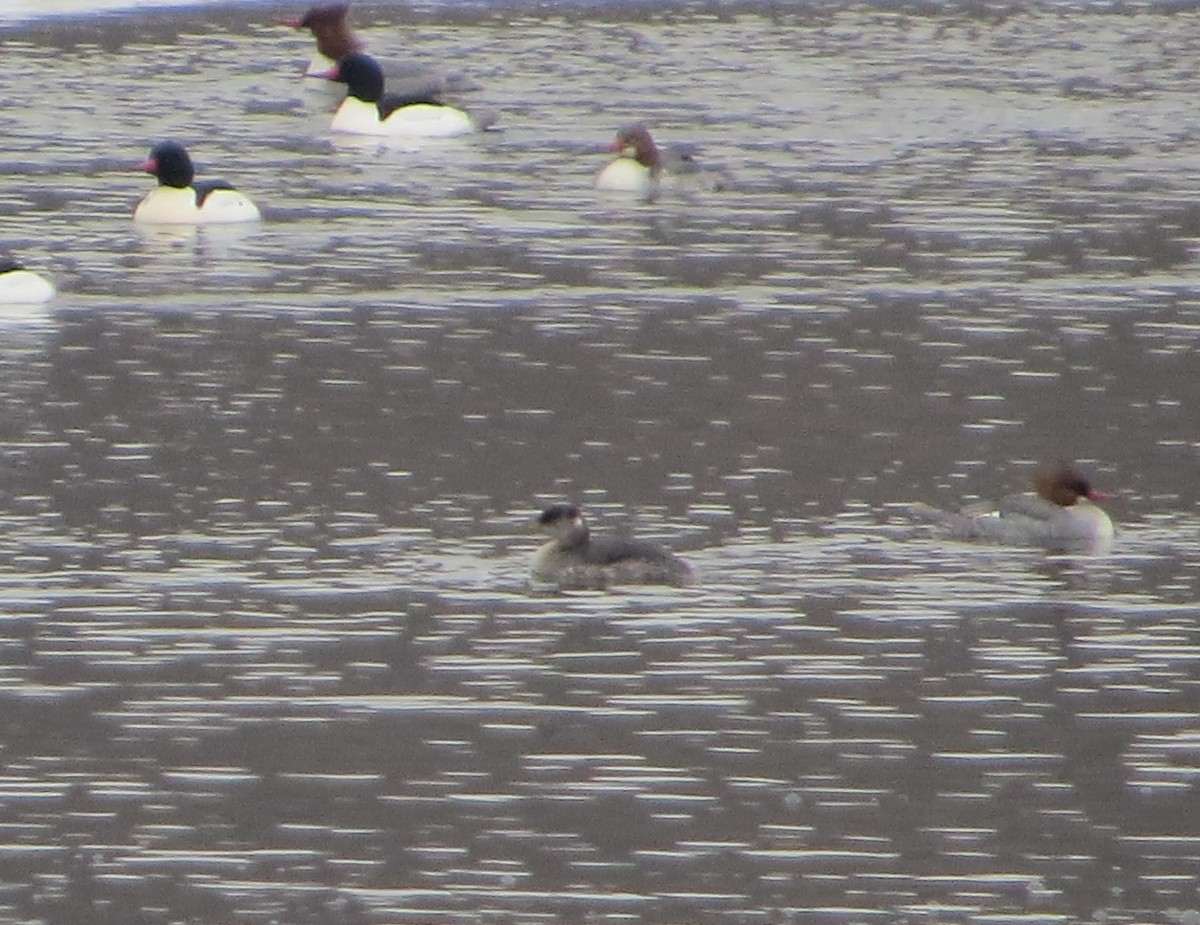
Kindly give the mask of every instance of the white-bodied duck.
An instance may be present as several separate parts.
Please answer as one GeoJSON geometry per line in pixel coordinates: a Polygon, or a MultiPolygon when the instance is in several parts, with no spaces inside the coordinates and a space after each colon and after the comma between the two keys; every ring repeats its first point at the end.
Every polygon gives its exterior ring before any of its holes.
{"type": "Polygon", "coordinates": [[[476,117],[463,110],[443,103],[432,95],[405,95],[385,94],[383,74],[376,60],[360,51],[345,56],[322,77],[346,83],[348,92],[346,98],[336,112],[331,125],[332,131],[363,135],[386,136],[412,139],[454,137],[486,129],[494,120],[494,116],[476,117]]]}
{"type": "Polygon", "coordinates": [[[176,142],[165,141],[153,146],[148,159],[137,167],[157,177],[159,185],[144,196],[134,210],[133,219],[139,222],[165,224],[213,224],[258,221],[262,214],[252,201],[226,181],[214,180],[198,183],[194,182],[194,166],[185,148],[176,142]]]}
{"type": "Polygon", "coordinates": [[[664,186],[680,191],[720,188],[723,184],[717,177],[702,172],[696,160],[694,146],[687,144],[674,144],[661,148],[655,142],[647,126],[642,123],[634,123],[618,130],[615,141],[607,149],[619,155],[601,169],[595,178],[594,185],[598,191],[623,194],[643,198],[652,198],[664,186]]]}

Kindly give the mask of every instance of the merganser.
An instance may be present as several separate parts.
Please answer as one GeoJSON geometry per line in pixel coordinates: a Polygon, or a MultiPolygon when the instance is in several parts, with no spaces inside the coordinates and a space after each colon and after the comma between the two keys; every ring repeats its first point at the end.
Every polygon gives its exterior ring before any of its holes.
{"type": "Polygon", "coordinates": [[[1114,528],[1110,516],[1095,503],[1109,496],[1093,488],[1088,479],[1069,463],[1061,463],[1051,468],[1042,470],[1034,475],[1035,495],[1025,494],[1007,500],[999,509],[981,513],[966,511],[957,513],[941,511],[921,503],[910,507],[912,513],[945,529],[952,538],[1014,545],[1037,546],[1059,551],[1104,553],[1112,546],[1114,528]]]}
{"type": "Polygon", "coordinates": [[[692,567],[664,547],[649,541],[616,537],[592,537],[579,507],[569,503],[557,503],[546,508],[537,519],[540,529],[552,538],[535,553],[531,574],[535,581],[552,583],[564,588],[603,588],[613,583],[686,585],[695,580],[692,567]]]}
{"type": "Polygon", "coordinates": [[[256,221],[262,218],[258,208],[245,196],[222,179],[193,184],[194,166],[186,150],[178,143],[167,141],[158,144],[151,150],[149,158],[137,168],[155,174],[160,184],[144,196],[135,209],[133,217],[135,221],[168,224],[211,224],[256,221]]]}
{"type": "Polygon", "coordinates": [[[417,138],[443,138],[461,135],[487,128],[491,121],[478,119],[464,111],[442,103],[432,95],[400,96],[384,95],[384,78],[377,62],[365,53],[352,53],[343,58],[323,77],[347,83],[348,95],[334,115],[331,127],[334,131],[357,134],[417,138]]]}
{"type": "Polygon", "coordinates": [[[619,155],[599,172],[594,181],[595,188],[600,191],[630,194],[643,198],[652,198],[665,185],[682,192],[720,189],[728,181],[701,169],[695,158],[695,145],[677,143],[661,148],[656,145],[645,124],[638,123],[619,129],[615,142],[606,149],[619,155]]]}
{"type": "MultiPolygon", "coordinates": [[[[355,35],[349,24],[350,3],[330,3],[311,7],[301,18],[284,18],[276,20],[279,24],[311,31],[317,43],[317,49],[305,72],[305,77],[321,77],[345,56],[365,51],[365,43],[355,35]]],[[[424,96],[471,89],[473,85],[461,74],[449,73],[415,64],[387,59],[379,61],[390,92],[406,96],[424,96]]]]}
{"type": "Polygon", "coordinates": [[[46,302],[56,295],[56,288],[51,282],[38,274],[7,258],[0,257],[0,305],[28,305],[46,302]]]}
{"type": "Polygon", "coordinates": [[[609,150],[620,155],[599,172],[594,181],[595,188],[600,191],[627,193],[643,197],[650,197],[657,191],[662,167],[660,154],[645,124],[637,123],[620,129],[609,150]]]}

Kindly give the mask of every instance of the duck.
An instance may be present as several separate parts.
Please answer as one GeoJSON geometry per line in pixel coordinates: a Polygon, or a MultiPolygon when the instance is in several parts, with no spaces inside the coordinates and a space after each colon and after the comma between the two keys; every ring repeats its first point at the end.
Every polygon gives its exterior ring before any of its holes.
{"type": "Polygon", "coordinates": [[[561,588],[602,589],[614,583],[683,585],[692,584],[696,575],[688,563],[657,543],[633,538],[592,536],[579,505],[565,502],[547,506],[537,518],[537,526],[551,538],[535,552],[530,577],[536,582],[554,584],[561,588]]]}
{"type": "Polygon", "coordinates": [[[0,305],[28,305],[44,303],[55,297],[57,290],[53,283],[35,272],[27,269],[19,263],[7,257],[0,257],[0,305]]]}
{"type": "Polygon", "coordinates": [[[487,128],[491,121],[477,119],[465,111],[443,103],[434,95],[384,95],[384,76],[376,60],[364,53],[357,52],[345,56],[330,70],[321,75],[327,79],[347,83],[347,96],[335,114],[331,125],[332,131],[356,134],[413,138],[445,138],[467,134],[487,128]]]}
{"type": "Polygon", "coordinates": [[[1001,544],[1040,547],[1054,551],[1103,553],[1111,549],[1115,533],[1112,519],[1100,504],[1110,496],[1094,487],[1090,481],[1072,462],[1062,462],[1035,472],[1033,479],[1034,492],[1017,496],[988,511],[945,512],[924,504],[910,505],[910,511],[918,518],[937,525],[952,538],[1001,544]]]}
{"type": "MultiPolygon", "coordinates": [[[[276,23],[298,29],[309,29],[316,40],[317,48],[305,71],[304,77],[320,78],[346,56],[365,51],[365,44],[353,31],[349,23],[350,3],[337,2],[312,6],[299,18],[277,18],[276,23]]],[[[474,85],[462,74],[391,59],[381,59],[379,63],[386,79],[389,92],[405,96],[439,95],[445,93],[473,89],[474,85]]]]}
{"type": "Polygon", "coordinates": [[[595,176],[594,187],[600,192],[627,194],[646,199],[653,198],[665,187],[680,193],[694,193],[717,191],[729,185],[729,179],[723,170],[703,169],[696,158],[697,147],[689,143],[675,143],[662,147],[657,146],[645,123],[634,123],[618,130],[615,141],[605,149],[619,154],[595,176]]]}
{"type": "Polygon", "coordinates": [[[618,129],[615,140],[608,150],[618,153],[617,157],[606,165],[595,177],[594,186],[599,191],[632,194],[643,197],[650,197],[657,191],[662,170],[662,158],[647,126],[641,122],[618,129]]]}
{"type": "Polygon", "coordinates": [[[138,165],[138,169],[154,174],[160,184],[144,196],[134,210],[133,219],[139,222],[169,224],[213,224],[258,221],[262,214],[253,202],[224,180],[214,180],[194,184],[194,166],[186,149],[174,141],[165,141],[154,145],[146,161],[138,165]]]}

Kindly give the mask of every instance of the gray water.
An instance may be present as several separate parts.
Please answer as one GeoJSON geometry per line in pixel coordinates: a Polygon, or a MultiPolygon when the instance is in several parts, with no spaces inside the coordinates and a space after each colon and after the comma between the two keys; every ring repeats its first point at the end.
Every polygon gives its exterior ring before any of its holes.
{"type": "Polygon", "coordinates": [[[55,280],[62,293],[46,310],[9,313],[0,332],[0,920],[54,923],[868,923],[1196,922],[1200,896],[1197,400],[1200,28],[1192,11],[778,7],[513,8],[420,14],[382,6],[355,11],[373,50],[461,67],[481,84],[464,102],[502,113],[498,132],[409,150],[329,137],[328,100],[298,79],[311,46],[252,10],[46,22],[3,35],[0,244],[55,280]],[[953,507],[1023,488],[1037,463],[1075,457],[1105,490],[1120,534],[1110,557],[1076,558],[939,541],[905,519],[906,501],[953,507]],[[562,498],[583,503],[597,530],[634,532],[669,543],[703,575],[696,587],[544,595],[527,586],[535,511],[562,498]],[[131,169],[164,136],[187,143],[204,174],[231,178],[264,207],[261,227],[179,234],[139,233],[128,214],[150,181],[131,169]],[[696,143],[706,181],[646,204],[598,199],[589,185],[616,127],[645,118],[660,141],[696,143]]]}

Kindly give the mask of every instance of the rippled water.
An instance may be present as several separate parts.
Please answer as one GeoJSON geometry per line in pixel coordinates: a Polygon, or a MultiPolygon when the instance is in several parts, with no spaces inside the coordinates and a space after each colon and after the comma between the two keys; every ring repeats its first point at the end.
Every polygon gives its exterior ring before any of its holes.
{"type": "Polygon", "coordinates": [[[771,7],[358,9],[373,50],[461,67],[482,85],[467,102],[501,111],[501,131],[410,151],[330,138],[326,98],[299,85],[309,43],[251,11],[49,23],[5,35],[0,243],[58,282],[58,301],[0,323],[0,918],[51,923],[812,922],[1194,922],[1200,900],[1197,375],[1197,32],[1192,11],[771,7]],[[1090,560],[937,541],[906,521],[904,501],[954,506],[1021,488],[1036,462],[1074,456],[1109,490],[1120,531],[1113,555],[1090,560]],[[584,503],[597,528],[662,538],[699,568],[696,587],[543,595],[526,586],[536,509],[565,497],[584,503]],[[264,207],[265,223],[231,233],[141,234],[128,218],[148,179],[128,168],[167,135],[188,143],[203,172],[232,178],[264,207]],[[599,200],[588,188],[616,126],[647,119],[662,142],[694,141],[712,182],[643,203],[599,200]]]}

